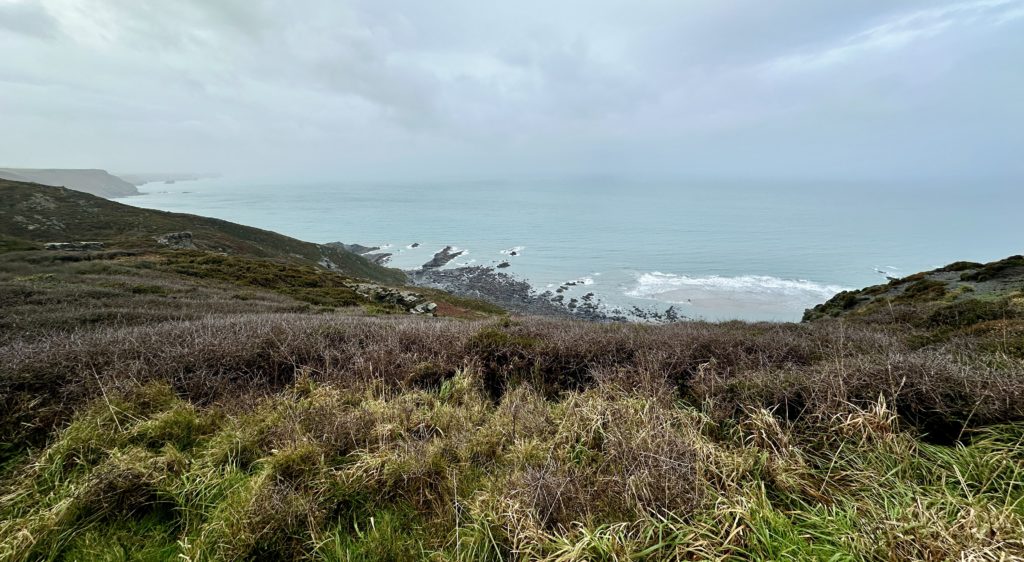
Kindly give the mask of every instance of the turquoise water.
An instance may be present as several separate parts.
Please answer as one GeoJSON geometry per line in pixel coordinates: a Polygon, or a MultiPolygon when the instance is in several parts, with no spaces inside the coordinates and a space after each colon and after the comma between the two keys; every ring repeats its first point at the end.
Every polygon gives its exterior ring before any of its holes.
{"type": "Polygon", "coordinates": [[[569,296],[593,292],[611,306],[676,307],[683,315],[706,319],[798,320],[805,308],[823,301],[839,290],[885,282],[884,274],[900,276],[959,260],[989,261],[1024,251],[1024,189],[1017,185],[891,185],[844,183],[632,182],[602,181],[256,184],[217,179],[166,185],[153,183],[140,188],[146,195],[119,200],[130,205],[211,216],[271,230],[313,242],[339,241],[384,246],[396,255],[390,265],[406,268],[418,267],[446,244],[468,251],[455,264],[494,265],[507,258],[513,266],[506,271],[528,280],[540,291],[570,280],[584,281],[569,296]],[[510,249],[519,249],[516,257],[506,255],[510,249]]]}

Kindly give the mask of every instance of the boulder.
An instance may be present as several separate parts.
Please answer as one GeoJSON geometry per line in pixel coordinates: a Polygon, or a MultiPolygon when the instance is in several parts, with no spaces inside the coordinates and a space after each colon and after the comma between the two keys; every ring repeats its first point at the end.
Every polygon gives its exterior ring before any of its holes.
{"type": "Polygon", "coordinates": [[[182,232],[168,233],[156,238],[157,242],[173,249],[195,249],[192,232],[182,232]]]}
{"type": "Polygon", "coordinates": [[[100,242],[89,242],[77,241],[75,242],[60,242],[46,243],[44,246],[46,250],[59,251],[96,251],[104,249],[104,243],[100,242]]]}

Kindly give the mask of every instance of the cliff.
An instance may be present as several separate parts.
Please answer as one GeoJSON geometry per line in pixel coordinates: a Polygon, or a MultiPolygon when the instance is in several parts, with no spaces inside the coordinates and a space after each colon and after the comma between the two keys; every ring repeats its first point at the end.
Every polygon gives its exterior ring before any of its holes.
{"type": "Polygon", "coordinates": [[[103,170],[95,169],[38,169],[0,168],[0,179],[36,183],[44,185],[64,187],[75,190],[106,198],[124,197],[139,194],[137,188],[132,184],[103,170]]]}

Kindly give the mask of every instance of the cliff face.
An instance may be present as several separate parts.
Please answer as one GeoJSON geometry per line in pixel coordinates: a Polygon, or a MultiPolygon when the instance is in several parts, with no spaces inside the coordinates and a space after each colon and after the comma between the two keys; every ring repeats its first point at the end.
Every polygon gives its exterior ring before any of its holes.
{"type": "Polygon", "coordinates": [[[45,185],[66,187],[75,190],[107,198],[121,197],[140,194],[135,186],[128,182],[103,170],[93,169],[34,169],[0,168],[0,179],[37,183],[45,185]]]}

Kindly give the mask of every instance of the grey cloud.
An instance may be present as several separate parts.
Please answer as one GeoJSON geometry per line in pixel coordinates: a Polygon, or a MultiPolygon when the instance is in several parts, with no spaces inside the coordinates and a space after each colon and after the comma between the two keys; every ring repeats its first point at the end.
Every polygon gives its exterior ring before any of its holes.
{"type": "Polygon", "coordinates": [[[1018,68],[1024,53],[1024,0],[919,0],[846,2],[705,0],[682,3],[670,0],[631,3],[600,1],[478,3],[449,0],[252,1],[234,0],[40,0],[34,3],[0,0],[0,52],[18,55],[0,57],[0,118],[14,133],[0,138],[7,165],[100,166],[122,169],[264,170],[284,174],[315,169],[324,174],[386,175],[397,170],[414,175],[496,175],[533,170],[554,173],[752,174],[807,175],[1024,174],[1019,158],[1022,132],[1008,124],[1024,122],[1024,75],[1018,68]]]}
{"type": "Polygon", "coordinates": [[[9,32],[44,38],[52,36],[56,33],[55,21],[41,4],[29,0],[17,0],[13,1],[0,2],[0,33],[9,32]]]}

